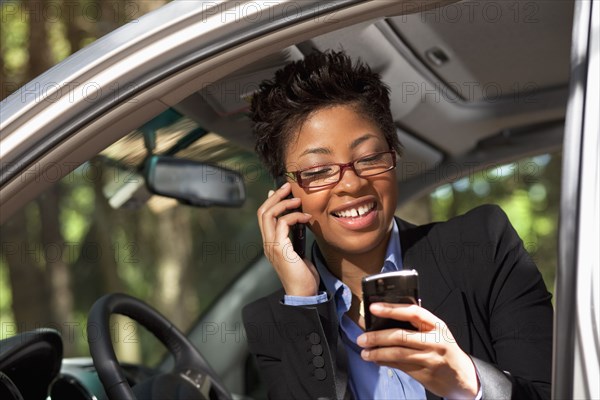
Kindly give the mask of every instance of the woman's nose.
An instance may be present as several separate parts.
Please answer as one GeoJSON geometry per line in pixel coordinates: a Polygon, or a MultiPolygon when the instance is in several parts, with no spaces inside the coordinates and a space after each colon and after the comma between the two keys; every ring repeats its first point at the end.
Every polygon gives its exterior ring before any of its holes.
{"type": "Polygon", "coordinates": [[[352,189],[359,188],[362,184],[363,178],[359,177],[356,173],[352,167],[348,166],[341,171],[340,181],[337,183],[336,188],[340,187],[339,188],[345,191],[354,190],[352,189]]]}

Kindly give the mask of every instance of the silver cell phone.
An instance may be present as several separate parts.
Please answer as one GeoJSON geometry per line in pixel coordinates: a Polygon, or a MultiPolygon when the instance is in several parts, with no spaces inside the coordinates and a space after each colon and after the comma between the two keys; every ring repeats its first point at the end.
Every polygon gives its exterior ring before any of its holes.
{"type": "Polygon", "coordinates": [[[394,328],[398,328],[412,330],[418,330],[410,322],[376,317],[370,313],[369,308],[371,304],[378,302],[421,305],[419,296],[418,279],[418,273],[415,269],[405,270],[376,274],[362,278],[363,301],[365,324],[366,330],[370,331],[394,328]]]}

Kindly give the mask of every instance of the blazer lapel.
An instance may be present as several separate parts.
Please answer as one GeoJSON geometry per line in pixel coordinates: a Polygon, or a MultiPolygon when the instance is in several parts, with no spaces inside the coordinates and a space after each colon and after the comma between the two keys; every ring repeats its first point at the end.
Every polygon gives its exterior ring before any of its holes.
{"type": "MultiPolygon", "coordinates": [[[[399,228],[403,267],[417,270],[419,274],[419,290],[422,306],[443,320],[448,324],[448,319],[455,320],[462,320],[463,315],[458,316],[454,314],[464,314],[464,306],[460,298],[460,293],[455,287],[451,277],[441,272],[436,259],[435,248],[428,239],[428,234],[434,225],[415,226],[396,217],[399,228]]],[[[427,400],[437,400],[441,398],[426,390],[427,400]]]]}
{"type": "Polygon", "coordinates": [[[428,239],[428,233],[432,229],[433,225],[415,226],[410,224],[400,219],[396,219],[399,228],[401,248],[403,264],[403,268],[417,270],[419,274],[419,289],[423,308],[424,307],[432,312],[442,305],[444,301],[451,293],[454,287],[451,277],[447,277],[441,273],[436,260],[436,253],[437,249],[431,245],[428,239]]]}
{"type": "Polygon", "coordinates": [[[453,338],[465,352],[470,352],[472,342],[468,324],[469,319],[465,300],[461,290],[455,283],[450,270],[444,265],[440,265],[444,248],[443,238],[435,240],[432,230],[436,229],[434,225],[414,226],[397,218],[400,234],[400,238],[403,263],[403,268],[415,268],[419,274],[419,288],[422,306],[430,311],[445,322],[452,335],[442,332],[441,340],[453,338]]]}

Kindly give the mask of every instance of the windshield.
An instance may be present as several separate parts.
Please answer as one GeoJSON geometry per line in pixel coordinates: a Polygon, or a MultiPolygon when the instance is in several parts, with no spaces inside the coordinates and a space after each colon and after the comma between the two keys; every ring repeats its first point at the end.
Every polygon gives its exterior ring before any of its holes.
{"type": "MultiPolygon", "coordinates": [[[[29,203],[2,226],[2,256],[0,260],[0,315],[4,337],[43,326],[56,328],[63,336],[66,356],[89,356],[86,334],[87,313],[95,300],[105,293],[124,292],[144,300],[166,315],[180,330],[187,331],[200,315],[240,272],[262,254],[262,245],[256,219],[257,203],[273,184],[251,151],[241,149],[214,133],[206,133],[177,152],[176,156],[215,163],[243,174],[248,199],[241,208],[197,208],[181,205],[175,200],[149,194],[140,170],[147,152],[144,138],[150,130],[156,134],[154,154],[163,154],[201,127],[170,109],[139,129],[130,133],[63,178],[37,199],[29,203]]],[[[125,317],[112,317],[111,330],[119,360],[154,364],[162,357],[162,346],[157,346],[156,340],[125,317]]]]}

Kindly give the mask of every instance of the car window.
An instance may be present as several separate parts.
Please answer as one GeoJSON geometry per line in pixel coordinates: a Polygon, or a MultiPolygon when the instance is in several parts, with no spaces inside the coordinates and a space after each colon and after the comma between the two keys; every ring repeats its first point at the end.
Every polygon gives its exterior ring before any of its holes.
{"type": "MultiPolygon", "coordinates": [[[[3,338],[43,326],[56,328],[65,338],[65,356],[88,356],[85,324],[88,311],[96,299],[108,292],[125,292],[152,304],[182,330],[187,331],[200,313],[251,263],[263,253],[256,217],[257,204],[272,184],[253,152],[239,148],[214,133],[207,133],[198,138],[188,136],[202,129],[194,122],[172,111],[168,111],[121,139],[61,179],[56,175],[47,174],[44,179],[56,179],[55,185],[23,208],[2,226],[0,269],[0,314],[3,338]],[[179,204],[174,200],[149,194],[139,170],[147,153],[145,139],[149,130],[156,133],[154,152],[162,154],[180,146],[177,156],[210,162],[232,169],[242,174],[246,187],[247,199],[241,208],[197,208],[179,204]]],[[[115,347],[121,360],[153,364],[162,357],[154,339],[123,316],[112,319],[111,328],[115,347]]]]}
{"type": "Polygon", "coordinates": [[[538,266],[549,291],[554,292],[555,272],[557,263],[558,221],[559,203],[561,183],[561,152],[556,152],[524,158],[508,164],[490,164],[485,168],[449,183],[437,187],[429,193],[410,201],[398,208],[397,215],[413,223],[422,224],[434,221],[442,221],[464,213],[476,206],[489,203],[498,204],[508,216],[513,226],[523,240],[524,246],[538,266]]]}

